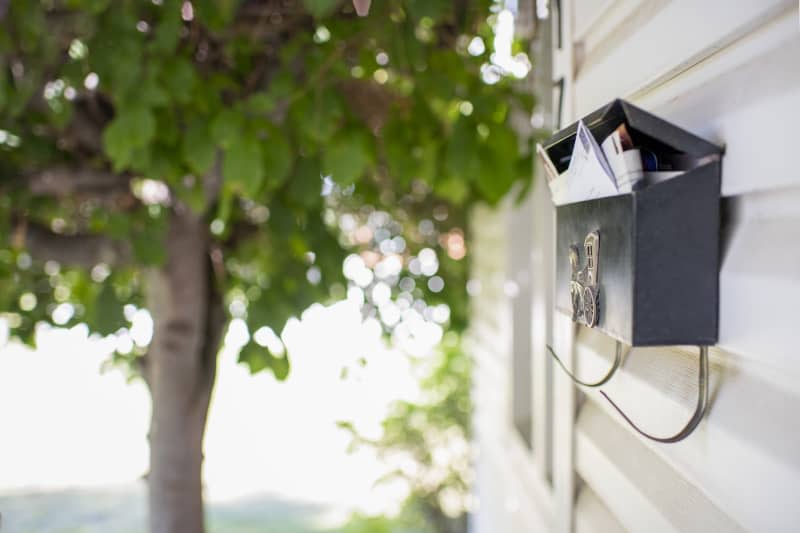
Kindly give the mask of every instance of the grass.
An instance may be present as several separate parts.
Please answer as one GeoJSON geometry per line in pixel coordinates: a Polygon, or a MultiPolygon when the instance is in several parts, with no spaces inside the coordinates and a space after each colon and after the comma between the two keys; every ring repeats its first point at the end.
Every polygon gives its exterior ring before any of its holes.
{"type": "MultiPolygon", "coordinates": [[[[24,493],[0,495],[0,512],[3,516],[2,533],[144,533],[146,529],[147,513],[145,487],[137,486],[123,489],[97,490],[76,489],[42,493],[24,493]]],[[[213,504],[207,506],[208,533],[317,533],[321,531],[315,524],[326,509],[319,506],[284,501],[277,498],[264,496],[251,498],[233,503],[213,504]]]]}
{"type": "MultiPolygon", "coordinates": [[[[145,533],[147,520],[146,493],[143,484],[129,487],[104,490],[72,489],[58,491],[22,493],[0,495],[0,512],[2,516],[2,533],[145,533]]],[[[207,505],[207,532],[212,533],[430,533],[429,529],[416,525],[420,520],[406,517],[396,520],[379,517],[354,517],[351,522],[341,528],[325,529],[320,526],[320,519],[329,509],[319,505],[286,501],[274,496],[254,496],[234,502],[207,505]]]]}

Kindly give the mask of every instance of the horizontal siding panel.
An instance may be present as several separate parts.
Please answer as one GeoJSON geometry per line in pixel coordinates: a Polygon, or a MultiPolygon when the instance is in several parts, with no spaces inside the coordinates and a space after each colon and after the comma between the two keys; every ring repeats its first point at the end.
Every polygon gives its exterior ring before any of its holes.
{"type": "Polygon", "coordinates": [[[576,441],[576,469],[622,524],[630,531],[703,533],[744,531],[741,527],[715,505],[696,487],[683,478],[656,454],[592,403],[584,404],[577,422],[576,441]]]}
{"type": "Polygon", "coordinates": [[[474,531],[481,533],[543,533],[552,531],[552,501],[544,488],[536,482],[536,474],[529,456],[520,449],[520,443],[503,437],[508,433],[495,433],[480,436],[479,450],[478,509],[474,531]]]}
{"type": "Polygon", "coordinates": [[[728,0],[708,0],[700,3],[695,0],[673,0],[660,9],[644,11],[647,15],[630,24],[620,24],[617,30],[609,34],[615,42],[602,48],[603,54],[593,53],[593,48],[585,51],[585,59],[577,73],[575,83],[575,102],[577,115],[582,115],[616,97],[630,94],[645,87],[658,84],[705,58],[766,22],[779,13],[798,4],[793,0],[761,0],[757,2],[732,2],[728,0]]]}
{"type": "Polygon", "coordinates": [[[797,304],[800,300],[800,247],[796,244],[800,233],[800,187],[796,188],[751,194],[735,198],[730,204],[731,220],[723,246],[720,280],[720,333],[719,344],[727,350],[758,363],[800,394],[800,362],[798,358],[797,325],[797,304]]]}
{"type": "Polygon", "coordinates": [[[618,0],[574,0],[574,5],[573,9],[574,15],[574,40],[581,40],[588,34],[599,34],[597,26],[604,23],[611,12],[620,12],[625,10],[619,8],[618,4],[625,3],[618,0]]]}
{"type": "MultiPolygon", "coordinates": [[[[591,413],[600,409],[609,422],[604,431],[626,434],[626,443],[631,439],[657,456],[673,477],[703,493],[715,509],[723,509],[733,521],[751,531],[795,531],[800,521],[800,508],[794,503],[800,490],[800,425],[797,414],[800,410],[800,396],[766,377],[770,374],[750,362],[718,349],[711,350],[711,406],[706,418],[689,438],[677,444],[665,445],[644,440],[633,432],[596,391],[585,391],[589,400],[584,408],[591,413]]],[[[624,366],[603,389],[624,410],[647,431],[666,436],[683,426],[693,411],[696,396],[697,348],[659,348],[636,348],[627,356],[624,366]]],[[[606,339],[599,333],[582,328],[576,351],[579,372],[585,376],[599,375],[608,368],[611,358],[606,339]]],[[[646,463],[641,469],[647,473],[652,468],[663,470],[661,464],[646,463]]],[[[586,430],[583,437],[592,439],[603,438],[586,430]]],[[[591,462],[584,462],[585,474],[591,476],[591,462]]],[[[673,515],[656,506],[671,521],[673,515]]]]}
{"type": "Polygon", "coordinates": [[[610,511],[589,486],[584,484],[580,490],[575,506],[575,526],[574,533],[626,533],[625,528],[610,511]]]}
{"type": "Polygon", "coordinates": [[[668,82],[644,93],[630,96],[631,101],[699,135],[727,147],[723,161],[722,196],[740,195],[752,192],[800,186],[800,169],[791,156],[796,147],[796,125],[800,119],[800,69],[798,65],[800,50],[797,3],[795,7],[759,30],[668,82]]]}

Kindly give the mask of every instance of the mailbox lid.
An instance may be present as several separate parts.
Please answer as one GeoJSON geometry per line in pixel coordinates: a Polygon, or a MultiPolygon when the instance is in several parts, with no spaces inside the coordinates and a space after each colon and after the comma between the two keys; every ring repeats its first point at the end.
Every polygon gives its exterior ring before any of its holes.
{"type": "MultiPolygon", "coordinates": [[[[614,131],[622,122],[626,124],[638,147],[646,148],[658,153],[682,153],[698,157],[723,154],[722,148],[623,100],[617,99],[584,117],[583,121],[599,143],[614,131]]],[[[577,121],[553,135],[542,144],[559,172],[566,170],[573,148],[577,131],[577,121]]]]}

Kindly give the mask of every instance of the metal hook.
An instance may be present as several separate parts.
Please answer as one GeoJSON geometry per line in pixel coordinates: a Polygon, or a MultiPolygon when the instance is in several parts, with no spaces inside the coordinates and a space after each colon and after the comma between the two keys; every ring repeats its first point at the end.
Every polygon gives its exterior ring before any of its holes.
{"type": "Polygon", "coordinates": [[[550,345],[546,345],[547,350],[573,382],[586,387],[597,387],[601,386],[609,381],[619,367],[622,359],[622,351],[620,342],[616,342],[616,349],[615,358],[612,366],[607,373],[607,374],[597,381],[592,383],[583,381],[576,377],[566,366],[556,354],[550,345]]]}
{"type": "Polygon", "coordinates": [[[708,346],[699,346],[698,398],[694,413],[686,425],[677,433],[670,437],[656,437],[644,431],[636,425],[610,397],[604,391],[599,391],[602,396],[607,400],[631,427],[641,435],[651,440],[662,443],[674,443],[683,440],[693,432],[703,418],[708,406],[708,380],[709,376],[708,363],[708,346]]]}

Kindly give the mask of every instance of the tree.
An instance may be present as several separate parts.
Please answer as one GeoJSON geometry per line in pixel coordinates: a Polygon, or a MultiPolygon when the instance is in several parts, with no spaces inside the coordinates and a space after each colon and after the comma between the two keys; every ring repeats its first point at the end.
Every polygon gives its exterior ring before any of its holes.
{"type": "MultiPolygon", "coordinates": [[[[276,331],[309,304],[342,294],[342,258],[358,242],[340,232],[341,214],[363,215],[364,204],[392,213],[393,219],[414,231],[422,220],[437,227],[414,249],[413,242],[398,256],[406,261],[431,239],[462,228],[466,211],[473,202],[497,203],[516,182],[530,180],[530,159],[507,124],[513,110],[529,110],[531,102],[489,57],[492,0],[388,0],[374,3],[368,19],[357,17],[351,4],[337,0],[44,0],[0,1],[0,308],[17,338],[33,344],[37,322],[85,323],[102,336],[125,329],[130,306],[147,308],[155,319],[152,343],[115,356],[115,361],[146,381],[152,396],[150,487],[150,530],[155,533],[203,531],[202,480],[202,441],[215,371],[216,355],[226,323],[233,317],[245,319],[252,334],[264,326],[276,331]],[[438,208],[452,216],[431,216],[438,208]]],[[[454,328],[464,327],[466,268],[458,258],[442,264],[454,328]]],[[[254,372],[270,369],[281,380],[289,373],[289,357],[262,346],[254,338],[242,349],[240,359],[254,372]]]]}

